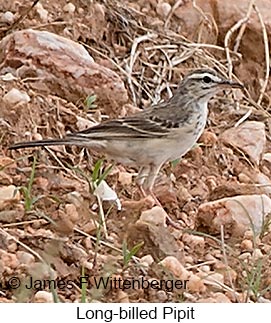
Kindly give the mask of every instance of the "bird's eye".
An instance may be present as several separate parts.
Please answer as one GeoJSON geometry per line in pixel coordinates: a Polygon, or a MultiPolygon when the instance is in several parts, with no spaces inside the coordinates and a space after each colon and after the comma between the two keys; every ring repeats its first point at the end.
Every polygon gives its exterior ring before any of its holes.
{"type": "Polygon", "coordinates": [[[204,76],[203,79],[204,83],[211,83],[212,81],[212,79],[208,76],[204,76]]]}

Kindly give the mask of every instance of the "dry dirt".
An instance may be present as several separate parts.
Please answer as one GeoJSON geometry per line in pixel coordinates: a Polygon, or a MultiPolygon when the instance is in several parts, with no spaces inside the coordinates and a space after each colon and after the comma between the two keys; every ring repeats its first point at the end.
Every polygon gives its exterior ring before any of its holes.
{"type": "MultiPolygon", "coordinates": [[[[270,165],[263,162],[257,167],[241,152],[225,145],[219,139],[219,135],[225,130],[233,127],[243,114],[242,105],[246,107],[247,101],[241,97],[241,108],[237,109],[237,101],[232,99],[232,93],[218,96],[211,102],[207,128],[198,145],[175,165],[165,165],[160,173],[155,186],[156,194],[167,213],[182,226],[182,230],[136,224],[142,211],[150,208],[149,201],[142,198],[135,184],[120,180],[120,175],[134,174],[137,170],[115,165],[107,178],[107,182],[117,193],[124,205],[120,212],[108,202],[102,204],[106,215],[107,239],[103,229],[95,226],[100,220],[98,203],[89,186],[95,163],[103,156],[77,148],[63,148],[8,151],[9,145],[38,133],[43,137],[58,137],[69,131],[77,131],[77,116],[87,119],[96,120],[128,112],[129,108],[111,107],[98,100],[96,109],[88,110],[84,105],[84,98],[77,102],[69,102],[62,97],[31,87],[26,80],[19,79],[11,82],[0,81],[1,98],[13,87],[26,91],[31,96],[31,102],[20,106],[8,107],[1,100],[0,123],[0,182],[1,186],[14,185],[20,189],[16,196],[1,206],[0,259],[0,277],[3,282],[14,276],[19,277],[24,283],[30,275],[36,279],[55,279],[73,282],[70,287],[54,289],[59,301],[68,302],[80,301],[84,291],[80,288],[79,279],[83,272],[88,277],[87,301],[118,302],[150,302],[225,301],[238,302],[271,300],[270,244],[271,232],[268,226],[261,235],[256,237],[248,231],[244,236],[237,238],[210,235],[207,229],[199,226],[196,220],[198,206],[205,202],[235,195],[257,193],[253,181],[245,184],[239,174],[247,175],[246,179],[258,169],[270,178],[270,165]],[[169,291],[164,288],[159,291],[136,289],[123,291],[119,288],[97,288],[91,287],[96,276],[111,277],[125,279],[174,279],[170,270],[158,263],[167,256],[175,256],[195,279],[188,290],[169,291]],[[143,241],[143,245],[136,254],[137,258],[124,263],[122,250],[126,242],[129,250],[143,241]],[[26,193],[33,168],[34,155],[37,161],[30,197],[35,203],[26,211],[26,193]],[[154,261],[144,267],[139,260],[146,255],[151,255],[154,261]],[[214,275],[213,280],[210,284],[200,282],[196,279],[214,275]],[[50,265],[51,271],[45,263],[50,265]]],[[[166,62],[163,48],[150,57],[141,54],[134,67],[134,75],[145,87],[143,91],[135,87],[135,101],[126,75],[122,71],[129,56],[134,39],[150,30],[161,31],[159,39],[145,42],[141,48],[172,43],[184,49],[186,40],[171,34],[164,35],[160,19],[155,12],[155,1],[143,2],[124,1],[118,6],[109,2],[104,7],[105,16],[93,15],[93,6],[89,1],[73,0],[76,10],[72,15],[63,11],[66,1],[41,1],[51,18],[47,24],[41,21],[34,7],[13,29],[18,30],[31,27],[40,30],[47,30],[84,44],[96,62],[112,69],[120,75],[129,93],[129,103],[142,108],[152,103],[156,90],[155,75],[162,73],[156,79],[168,80],[168,84],[173,92],[180,78],[191,68],[211,65],[211,59],[221,67],[226,61],[220,50],[209,54],[189,53],[187,58],[173,69],[170,79],[161,66],[157,67],[162,58],[166,62]],[[141,80],[143,65],[145,80],[141,80]],[[124,9],[124,3],[133,10],[124,9]]],[[[37,290],[15,289],[0,289],[0,302],[22,301],[27,302],[39,301],[36,295],[37,290]]],[[[29,1],[12,2],[0,1],[3,12],[8,10],[24,14],[30,5],[29,1]]],[[[248,118],[268,123],[264,114],[256,109],[248,118]]],[[[179,32],[177,19],[173,17],[170,27],[173,32],[179,32]]],[[[265,150],[271,152],[270,128],[265,127],[269,135],[265,150]]],[[[165,99],[168,95],[166,85],[161,92],[161,97],[165,99]]],[[[7,26],[3,24],[1,28],[2,37],[6,32],[7,26]]],[[[271,109],[264,99],[262,107],[271,109]]],[[[105,159],[103,167],[107,167],[111,162],[105,159]]]]}

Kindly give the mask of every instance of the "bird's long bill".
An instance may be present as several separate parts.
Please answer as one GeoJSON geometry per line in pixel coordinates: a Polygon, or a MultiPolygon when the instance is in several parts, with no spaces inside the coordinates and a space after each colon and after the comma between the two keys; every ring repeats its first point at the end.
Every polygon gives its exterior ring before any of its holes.
{"type": "Polygon", "coordinates": [[[220,84],[225,87],[238,88],[242,89],[243,87],[244,89],[244,85],[242,83],[234,82],[230,80],[225,80],[220,83],[220,84]]]}

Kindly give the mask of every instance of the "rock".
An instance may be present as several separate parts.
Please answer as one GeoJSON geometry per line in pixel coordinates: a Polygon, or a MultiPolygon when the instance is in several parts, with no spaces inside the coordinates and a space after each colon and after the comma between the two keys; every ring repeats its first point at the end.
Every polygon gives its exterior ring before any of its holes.
{"type": "Polygon", "coordinates": [[[43,291],[38,291],[34,296],[34,302],[39,303],[53,303],[54,301],[53,294],[51,292],[43,291]]]}
{"type": "Polygon", "coordinates": [[[187,287],[189,291],[194,293],[199,292],[205,292],[206,290],[206,286],[204,284],[203,280],[198,275],[192,274],[187,284],[187,287]]]}
{"type": "Polygon", "coordinates": [[[218,139],[215,133],[214,133],[210,131],[205,130],[202,134],[199,139],[199,142],[202,143],[207,146],[211,146],[215,144],[216,143],[218,139]]]}
{"type": "Polygon", "coordinates": [[[74,4],[69,2],[70,3],[68,3],[63,7],[63,11],[69,13],[69,14],[73,14],[74,13],[76,8],[74,4]]]}
{"type": "Polygon", "coordinates": [[[19,90],[15,88],[14,88],[9,91],[9,92],[5,94],[3,98],[4,102],[5,102],[12,105],[13,104],[22,103],[26,103],[30,102],[30,98],[27,93],[19,90]]]}
{"type": "Polygon", "coordinates": [[[262,160],[268,162],[271,166],[271,153],[265,153],[262,158],[262,160]]]}
{"type": "Polygon", "coordinates": [[[260,160],[265,147],[266,140],[265,131],[265,124],[261,122],[253,121],[248,121],[235,128],[231,128],[225,131],[221,136],[221,140],[225,143],[232,145],[232,146],[240,149],[250,157],[251,161],[259,165],[260,160]]]}
{"type": "Polygon", "coordinates": [[[73,223],[77,223],[80,218],[75,205],[73,204],[66,204],[65,207],[65,211],[67,216],[73,223]]]}
{"type": "Polygon", "coordinates": [[[264,194],[260,195],[241,195],[222,199],[205,203],[199,206],[197,217],[200,225],[208,227],[210,233],[220,233],[221,225],[224,225],[224,230],[232,236],[239,237],[253,225],[253,229],[257,235],[261,232],[264,219],[271,211],[271,199],[264,194]]]}
{"type": "Polygon", "coordinates": [[[165,227],[166,227],[166,222],[167,214],[163,208],[158,206],[154,206],[153,208],[142,212],[140,217],[140,221],[149,223],[155,225],[161,225],[165,227]]]}
{"type": "Polygon", "coordinates": [[[178,279],[182,280],[186,280],[189,278],[190,274],[178,260],[178,259],[173,256],[167,256],[167,257],[163,259],[160,263],[162,265],[168,270],[178,279]]]}
{"type": "Polygon", "coordinates": [[[87,119],[83,118],[79,116],[76,116],[77,120],[76,124],[78,128],[79,131],[82,131],[95,125],[97,124],[95,123],[94,122],[87,119]]]}
{"type": "Polygon", "coordinates": [[[38,2],[35,7],[38,14],[42,22],[47,22],[48,20],[48,11],[45,9],[44,8],[40,2],[38,2]]]}
{"type": "Polygon", "coordinates": [[[253,251],[253,242],[251,240],[245,239],[241,242],[240,249],[241,247],[242,252],[247,251],[245,252],[249,252],[253,251]]]}
{"type": "Polygon", "coordinates": [[[117,293],[117,297],[116,295],[117,301],[117,302],[122,303],[130,303],[129,295],[125,292],[121,290],[118,290],[117,293]]]}
{"type": "Polygon", "coordinates": [[[263,258],[264,257],[263,254],[260,249],[256,248],[253,252],[252,256],[254,261],[256,261],[263,258]]]}
{"type": "Polygon", "coordinates": [[[29,265],[34,263],[35,261],[35,257],[31,254],[27,252],[23,251],[18,251],[17,254],[18,259],[21,264],[24,264],[29,266],[29,265]]]}
{"type": "Polygon", "coordinates": [[[6,82],[12,81],[18,79],[11,73],[7,73],[5,74],[0,76],[0,79],[6,82]]]}
{"type": "Polygon", "coordinates": [[[118,175],[118,181],[123,185],[130,185],[132,183],[133,175],[133,174],[128,172],[120,171],[118,175]]]}
{"type": "Polygon", "coordinates": [[[20,195],[19,191],[17,187],[13,185],[9,185],[9,186],[0,187],[0,206],[4,201],[11,200],[20,200],[20,195]]]}
{"type": "Polygon", "coordinates": [[[14,253],[9,253],[3,250],[2,250],[0,254],[0,261],[4,268],[16,269],[19,265],[19,261],[17,257],[14,253]]]}
{"type": "Polygon", "coordinates": [[[205,285],[207,285],[211,286],[216,290],[221,290],[224,283],[224,276],[222,274],[215,272],[211,273],[208,273],[203,280],[205,285]]]}
{"type": "Polygon", "coordinates": [[[7,11],[3,13],[0,16],[0,22],[3,23],[12,24],[14,21],[15,17],[13,13],[9,11],[7,11]]]}
{"type": "Polygon", "coordinates": [[[143,263],[148,265],[149,267],[154,261],[154,260],[152,256],[150,255],[146,255],[142,257],[141,257],[139,261],[141,262],[139,263],[143,263]]]}
{"type": "Polygon", "coordinates": [[[255,183],[261,184],[262,185],[261,188],[263,192],[264,193],[268,195],[271,194],[271,180],[264,174],[260,172],[256,172],[254,179],[255,183]]]}
{"type": "Polygon", "coordinates": [[[159,16],[164,19],[167,17],[171,10],[171,5],[169,3],[165,2],[161,2],[157,4],[156,11],[159,16]]]}
{"type": "Polygon", "coordinates": [[[13,75],[17,75],[22,78],[32,76],[34,80],[28,83],[34,88],[44,89],[43,92],[57,95],[68,101],[76,102],[85,98],[91,93],[97,94],[97,102],[102,103],[105,108],[108,106],[108,114],[113,113],[117,115],[119,111],[111,111],[113,106],[120,110],[123,104],[127,102],[128,98],[124,84],[119,76],[113,71],[94,62],[92,58],[83,46],[71,40],[49,32],[28,29],[13,32],[1,40],[0,45],[0,61],[2,62],[0,73],[8,69],[13,75]]]}

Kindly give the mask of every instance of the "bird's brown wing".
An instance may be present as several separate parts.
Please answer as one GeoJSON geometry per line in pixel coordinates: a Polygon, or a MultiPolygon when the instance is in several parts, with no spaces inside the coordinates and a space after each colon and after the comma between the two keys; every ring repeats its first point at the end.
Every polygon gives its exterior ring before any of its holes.
{"type": "Polygon", "coordinates": [[[168,135],[169,131],[166,121],[155,118],[152,119],[147,117],[145,118],[135,116],[121,119],[109,120],[100,124],[82,131],[75,133],[67,135],[67,137],[73,137],[73,136],[85,138],[88,137],[92,139],[102,139],[106,140],[110,139],[123,140],[127,140],[127,138],[153,138],[162,137],[168,135]]]}

